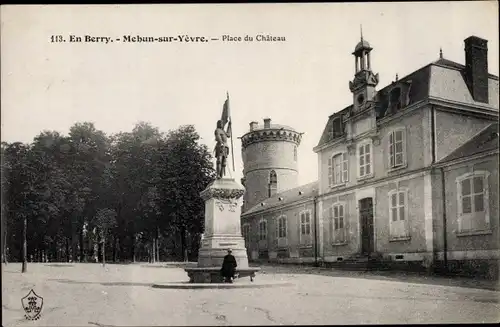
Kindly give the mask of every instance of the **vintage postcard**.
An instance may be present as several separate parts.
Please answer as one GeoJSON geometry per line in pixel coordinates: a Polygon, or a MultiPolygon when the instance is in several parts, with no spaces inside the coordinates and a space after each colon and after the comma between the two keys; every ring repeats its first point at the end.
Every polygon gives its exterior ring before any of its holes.
{"type": "Polygon", "coordinates": [[[499,38],[497,1],[397,2],[92,5],[6,5],[1,7],[1,220],[2,326],[103,326],[300,325],[491,323],[500,321],[499,138],[499,38]]]}

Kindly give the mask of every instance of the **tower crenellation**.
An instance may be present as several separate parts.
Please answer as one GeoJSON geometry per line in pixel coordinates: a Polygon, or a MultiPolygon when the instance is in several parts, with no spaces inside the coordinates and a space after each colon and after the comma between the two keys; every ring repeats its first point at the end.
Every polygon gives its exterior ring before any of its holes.
{"type": "Polygon", "coordinates": [[[298,186],[297,149],[301,142],[302,134],[291,127],[277,124],[273,124],[270,118],[265,118],[262,126],[257,122],[251,122],[249,131],[241,137],[242,147],[242,155],[244,167],[243,172],[246,191],[244,198],[244,205],[243,210],[250,208],[265,199],[278,193],[298,186]]]}

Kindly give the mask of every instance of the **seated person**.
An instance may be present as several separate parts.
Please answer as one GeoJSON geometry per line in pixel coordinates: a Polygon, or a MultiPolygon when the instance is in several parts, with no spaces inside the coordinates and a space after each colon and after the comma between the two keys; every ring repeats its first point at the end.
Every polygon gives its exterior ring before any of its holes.
{"type": "Polygon", "coordinates": [[[224,282],[231,283],[234,278],[235,272],[237,265],[236,259],[235,258],[232,254],[232,250],[228,248],[228,254],[224,257],[222,266],[221,270],[221,274],[224,278],[224,282]]]}

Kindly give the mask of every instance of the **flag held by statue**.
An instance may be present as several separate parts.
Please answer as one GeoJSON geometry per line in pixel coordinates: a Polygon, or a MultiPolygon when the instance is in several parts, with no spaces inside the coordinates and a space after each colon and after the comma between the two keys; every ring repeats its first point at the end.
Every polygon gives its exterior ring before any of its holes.
{"type": "Polygon", "coordinates": [[[228,97],[225,101],[223,107],[222,115],[221,119],[223,127],[225,127],[227,123],[228,125],[227,133],[230,138],[232,136],[231,121],[230,110],[229,99],[229,95],[228,97]]]}

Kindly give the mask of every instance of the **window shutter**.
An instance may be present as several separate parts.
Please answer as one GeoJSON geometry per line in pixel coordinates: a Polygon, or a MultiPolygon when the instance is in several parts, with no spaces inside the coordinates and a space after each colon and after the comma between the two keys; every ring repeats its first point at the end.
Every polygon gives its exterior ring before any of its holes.
{"type": "Polygon", "coordinates": [[[405,164],[406,162],[406,129],[405,131],[401,131],[402,136],[402,162],[403,160],[402,164],[405,164]]]}
{"type": "Polygon", "coordinates": [[[389,136],[389,155],[390,167],[394,167],[394,134],[392,131],[389,136]]]}
{"type": "Polygon", "coordinates": [[[307,234],[310,235],[311,233],[311,217],[310,217],[311,215],[309,211],[307,213],[307,234]]]}
{"type": "Polygon", "coordinates": [[[328,162],[328,179],[329,181],[328,184],[330,188],[333,184],[333,170],[332,161],[332,157],[329,157],[328,162]]]}
{"type": "Polygon", "coordinates": [[[366,144],[365,155],[366,160],[365,158],[366,163],[365,174],[370,174],[372,170],[371,167],[372,157],[371,152],[371,148],[370,144],[366,144]]]}
{"type": "Polygon", "coordinates": [[[405,202],[405,220],[404,224],[405,230],[405,236],[409,236],[409,227],[410,229],[409,222],[409,216],[408,218],[409,210],[409,201],[408,191],[406,191],[404,192],[405,202]]]}
{"type": "Polygon", "coordinates": [[[300,230],[302,235],[305,234],[305,216],[303,212],[301,213],[300,214],[300,230]]]}

